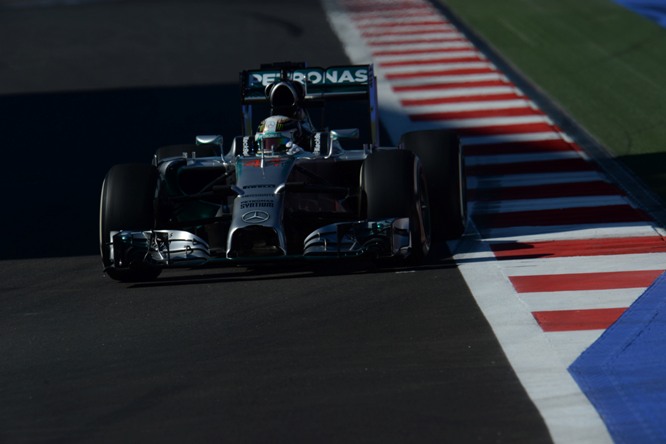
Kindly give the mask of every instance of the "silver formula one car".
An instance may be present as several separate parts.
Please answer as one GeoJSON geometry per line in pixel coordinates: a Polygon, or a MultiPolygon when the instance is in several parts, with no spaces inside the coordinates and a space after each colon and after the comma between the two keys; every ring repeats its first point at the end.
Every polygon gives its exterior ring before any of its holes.
{"type": "Polygon", "coordinates": [[[112,167],[103,182],[100,206],[100,244],[103,266],[109,277],[121,281],[154,280],[164,268],[197,266],[212,263],[232,264],[300,258],[309,259],[367,256],[419,260],[428,254],[433,238],[442,240],[462,235],[466,219],[465,184],[462,154],[456,134],[445,131],[417,131],[404,134],[398,147],[380,147],[376,83],[372,65],[335,66],[328,69],[308,67],[301,63],[279,63],[240,73],[243,132],[225,147],[221,136],[197,136],[196,144],[159,147],[151,164],[122,164],[112,167]],[[334,100],[344,109],[350,102],[362,103],[369,119],[357,128],[331,129],[313,124],[312,114],[334,100]],[[257,127],[252,113],[261,107],[264,118],[257,127]]]}

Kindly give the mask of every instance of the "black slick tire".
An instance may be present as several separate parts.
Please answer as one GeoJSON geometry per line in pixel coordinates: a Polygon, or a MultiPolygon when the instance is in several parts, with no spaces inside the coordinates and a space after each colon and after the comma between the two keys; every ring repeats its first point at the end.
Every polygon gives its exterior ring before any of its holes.
{"type": "Polygon", "coordinates": [[[361,174],[361,183],[365,205],[365,216],[370,220],[374,220],[401,217],[409,217],[412,242],[412,246],[409,258],[410,262],[417,263],[424,259],[429,253],[431,243],[430,230],[430,216],[427,189],[421,164],[418,158],[412,153],[405,150],[396,149],[394,150],[378,150],[368,156],[363,163],[361,174]]]}
{"type": "Polygon", "coordinates": [[[155,279],[161,272],[160,268],[140,265],[126,269],[112,268],[110,238],[111,231],[126,230],[139,231],[150,230],[154,228],[155,221],[154,214],[154,201],[158,178],[158,174],[155,166],[143,164],[121,164],[113,166],[106,176],[102,186],[100,202],[100,251],[103,265],[108,276],[115,280],[132,282],[155,279]]]}
{"type": "Polygon", "coordinates": [[[458,135],[454,131],[442,130],[412,131],[403,135],[401,139],[400,146],[407,150],[412,152],[420,158],[428,184],[428,193],[430,197],[433,241],[438,241],[454,239],[461,237],[465,230],[467,219],[466,178],[465,174],[463,154],[458,135]]]}

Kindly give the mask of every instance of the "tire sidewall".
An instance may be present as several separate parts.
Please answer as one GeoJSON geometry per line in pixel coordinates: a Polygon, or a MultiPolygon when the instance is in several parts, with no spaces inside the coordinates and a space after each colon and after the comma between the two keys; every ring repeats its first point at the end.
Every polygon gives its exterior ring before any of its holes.
{"type": "Polygon", "coordinates": [[[410,233],[412,244],[410,255],[415,260],[423,259],[429,252],[431,243],[428,195],[426,181],[420,160],[411,152],[404,150],[377,150],[367,157],[361,169],[361,182],[362,194],[365,204],[365,217],[370,220],[406,217],[410,219],[410,233]]]}
{"type": "Polygon", "coordinates": [[[100,198],[99,221],[99,232],[100,252],[103,266],[107,268],[112,266],[110,247],[110,232],[122,230],[143,231],[155,229],[155,214],[154,205],[158,184],[158,175],[157,170],[154,166],[145,164],[120,164],[111,168],[103,181],[100,198]]]}

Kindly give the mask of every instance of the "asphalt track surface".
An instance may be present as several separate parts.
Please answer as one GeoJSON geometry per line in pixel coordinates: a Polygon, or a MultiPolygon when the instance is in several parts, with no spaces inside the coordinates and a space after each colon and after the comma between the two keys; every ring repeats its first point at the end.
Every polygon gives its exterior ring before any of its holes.
{"type": "Polygon", "coordinates": [[[430,263],[414,269],[381,269],[368,262],[168,271],[155,283],[125,285],[103,277],[97,254],[97,210],[99,189],[106,170],[115,163],[148,160],[157,146],[191,141],[194,134],[221,133],[230,138],[239,131],[237,71],[269,61],[307,59],[312,66],[348,63],[317,2],[292,0],[275,7],[274,2],[56,2],[0,1],[0,39],[3,43],[0,62],[0,143],[5,157],[0,194],[5,208],[0,226],[3,237],[0,258],[0,442],[547,442],[551,439],[538,412],[527,397],[445,248],[440,245],[430,263]]]}

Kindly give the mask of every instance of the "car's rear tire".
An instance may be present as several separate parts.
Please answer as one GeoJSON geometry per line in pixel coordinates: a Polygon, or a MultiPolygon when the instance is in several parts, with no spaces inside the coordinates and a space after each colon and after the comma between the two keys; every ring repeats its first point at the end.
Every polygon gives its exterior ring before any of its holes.
{"type": "Polygon", "coordinates": [[[158,178],[158,174],[155,166],[143,164],[121,164],[112,167],[106,176],[102,186],[100,202],[100,251],[103,265],[108,276],[118,281],[139,281],[155,279],[161,272],[160,268],[143,264],[134,264],[128,268],[114,268],[111,258],[110,233],[113,231],[124,230],[141,231],[153,229],[155,224],[154,211],[154,201],[158,178]]]}
{"type": "Polygon", "coordinates": [[[430,215],[426,182],[421,163],[417,157],[409,151],[396,149],[375,151],[366,158],[362,166],[361,177],[362,194],[365,208],[365,217],[370,220],[401,217],[409,217],[412,242],[412,247],[409,257],[411,261],[417,262],[425,258],[428,254],[431,246],[430,223],[430,215]]]}
{"type": "Polygon", "coordinates": [[[437,241],[460,238],[465,230],[467,218],[466,177],[464,167],[463,152],[457,135],[454,131],[442,130],[412,131],[403,135],[400,143],[401,147],[414,153],[420,158],[427,180],[431,206],[432,228],[433,240],[437,241]]]}

